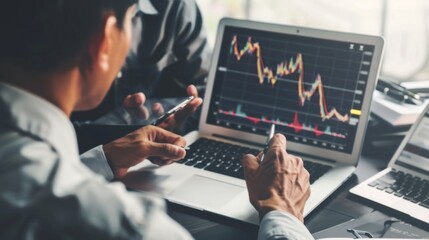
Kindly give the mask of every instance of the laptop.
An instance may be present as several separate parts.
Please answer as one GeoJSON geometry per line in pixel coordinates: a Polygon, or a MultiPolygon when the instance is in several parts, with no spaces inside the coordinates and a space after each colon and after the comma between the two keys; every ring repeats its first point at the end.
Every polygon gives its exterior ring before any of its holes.
{"type": "Polygon", "coordinates": [[[429,223],[429,104],[414,124],[407,135],[404,139],[389,163],[387,168],[368,179],[350,190],[351,193],[366,199],[373,201],[390,208],[403,213],[426,223],[429,223]]]}
{"type": "Polygon", "coordinates": [[[254,224],[259,224],[258,214],[249,202],[240,159],[246,153],[257,154],[262,150],[272,123],[276,124],[276,131],[285,134],[288,140],[287,151],[303,158],[305,167],[311,174],[311,194],[303,214],[307,215],[351,176],[357,164],[362,146],[372,96],[378,74],[383,45],[383,39],[378,37],[232,19],[222,19],[219,25],[198,130],[185,135],[189,148],[186,158],[169,166],[158,168],[146,161],[134,169],[124,181],[128,188],[157,193],[171,202],[254,224]]]}

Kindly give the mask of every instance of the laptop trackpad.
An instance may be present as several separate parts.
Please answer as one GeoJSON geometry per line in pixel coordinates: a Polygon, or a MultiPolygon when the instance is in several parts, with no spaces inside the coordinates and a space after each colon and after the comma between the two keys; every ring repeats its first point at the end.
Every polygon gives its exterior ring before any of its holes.
{"type": "Polygon", "coordinates": [[[169,196],[180,201],[184,201],[195,204],[204,208],[218,209],[224,206],[231,200],[240,193],[246,189],[240,186],[235,185],[217,180],[197,175],[193,175],[192,177],[179,186],[169,194],[169,196]]]}

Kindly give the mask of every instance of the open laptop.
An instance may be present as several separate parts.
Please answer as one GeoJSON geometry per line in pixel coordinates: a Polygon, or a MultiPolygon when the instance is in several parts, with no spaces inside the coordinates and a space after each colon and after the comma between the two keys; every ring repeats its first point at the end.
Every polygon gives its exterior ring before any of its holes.
{"type": "Polygon", "coordinates": [[[424,222],[429,223],[429,104],[423,112],[404,139],[389,163],[387,168],[368,179],[350,190],[351,193],[383,205],[403,213],[424,222]]]}
{"type": "Polygon", "coordinates": [[[352,175],[359,157],[366,127],[370,104],[379,68],[383,45],[383,40],[379,37],[304,28],[231,19],[223,19],[219,25],[198,131],[190,132],[185,137],[190,148],[185,159],[166,167],[157,168],[146,161],[138,167],[138,172],[131,173],[125,182],[129,188],[155,192],[172,202],[258,225],[258,215],[249,202],[240,159],[246,153],[256,154],[262,150],[271,124],[275,123],[277,131],[288,136],[287,150],[303,158],[307,169],[311,174],[311,195],[306,205],[304,215],[308,214],[352,175]]]}

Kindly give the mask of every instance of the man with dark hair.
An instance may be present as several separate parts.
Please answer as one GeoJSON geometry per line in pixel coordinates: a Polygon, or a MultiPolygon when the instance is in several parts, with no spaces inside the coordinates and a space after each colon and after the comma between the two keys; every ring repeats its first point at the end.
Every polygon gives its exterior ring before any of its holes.
{"type": "Polygon", "coordinates": [[[194,84],[199,93],[203,92],[208,71],[210,58],[210,50],[207,40],[207,36],[203,24],[202,16],[195,0],[138,0],[137,9],[132,20],[132,42],[126,61],[119,74],[109,94],[100,106],[90,112],[77,112],[72,116],[78,120],[94,120],[115,107],[121,106],[127,98],[125,105],[132,106],[135,102],[135,98],[140,98],[139,92],[143,92],[146,98],[178,97],[187,95],[187,87],[194,84]]]}
{"type": "MultiPolygon", "coordinates": [[[[131,19],[136,10],[134,0],[13,0],[0,3],[0,28],[6,32],[0,40],[0,120],[0,206],[0,239],[134,239],[144,237],[148,239],[187,239],[191,236],[165,214],[162,201],[156,198],[128,193],[121,183],[108,183],[87,169],[79,160],[74,132],[68,118],[73,109],[91,109],[101,102],[126,57],[131,40],[131,19]]],[[[148,156],[172,160],[183,158],[186,152],[182,148],[186,143],[182,137],[155,127],[140,129],[141,146],[148,156]]]]}
{"type": "Polygon", "coordinates": [[[74,112],[71,117],[75,124],[82,160],[91,170],[102,175],[108,180],[120,177],[125,173],[128,168],[144,159],[135,147],[136,135],[128,136],[118,135],[115,130],[115,126],[96,127],[80,123],[93,120],[100,117],[116,107],[123,106],[131,110],[139,110],[147,98],[178,97],[189,95],[196,97],[187,107],[165,121],[160,127],[177,133],[196,129],[198,125],[198,116],[189,119],[201,104],[203,100],[197,96],[203,93],[209,66],[210,51],[203,25],[201,13],[195,0],[137,0],[137,9],[132,19],[132,38],[130,50],[121,71],[101,105],[94,110],[82,112],[74,112]],[[113,139],[120,138],[103,146],[99,145],[106,142],[103,138],[113,139]],[[106,134],[99,136],[101,131],[106,134]],[[121,166],[119,172],[116,166],[121,166]]]}
{"type": "MultiPolygon", "coordinates": [[[[92,109],[101,102],[125,59],[131,40],[131,20],[136,8],[133,0],[16,0],[0,2],[0,28],[6,33],[0,40],[0,151],[0,239],[189,239],[193,237],[165,214],[163,201],[147,194],[129,193],[121,183],[109,183],[88,169],[80,162],[73,128],[68,118],[74,109],[92,109]]],[[[312,237],[302,223],[304,205],[309,196],[309,175],[305,170],[301,159],[286,153],[286,140],[283,135],[276,134],[262,164],[259,156],[246,155],[243,160],[250,201],[260,213],[261,223],[259,239],[303,239],[312,237]]],[[[183,147],[187,144],[182,137],[157,127],[150,126],[142,128],[129,135],[140,157],[162,165],[183,158],[186,153],[183,147]]],[[[124,170],[117,165],[118,175],[124,170]]]]}

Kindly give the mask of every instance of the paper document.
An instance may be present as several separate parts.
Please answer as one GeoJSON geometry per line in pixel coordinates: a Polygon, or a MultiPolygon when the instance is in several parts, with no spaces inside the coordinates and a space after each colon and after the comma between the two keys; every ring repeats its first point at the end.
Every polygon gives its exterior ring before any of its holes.
{"type": "Polygon", "coordinates": [[[371,108],[371,112],[393,126],[400,126],[409,125],[413,124],[420,114],[424,109],[428,102],[428,99],[423,105],[416,105],[401,103],[383,94],[378,91],[374,91],[372,107],[371,108]]]}

